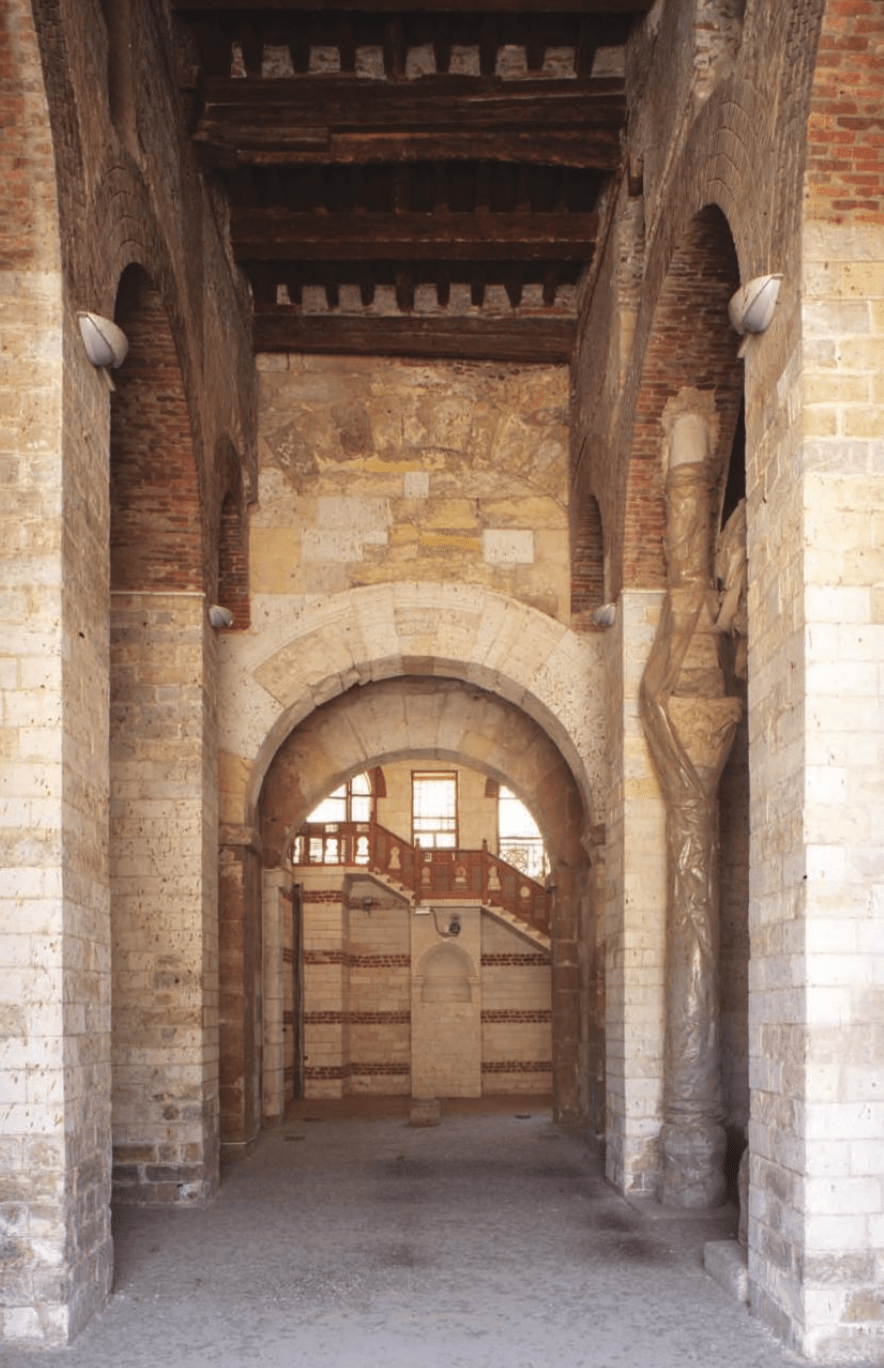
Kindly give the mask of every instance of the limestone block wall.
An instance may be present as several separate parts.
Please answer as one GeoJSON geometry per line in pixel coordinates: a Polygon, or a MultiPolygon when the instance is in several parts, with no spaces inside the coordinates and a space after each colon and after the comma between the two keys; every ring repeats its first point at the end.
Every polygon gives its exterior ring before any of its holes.
{"type": "MultiPolygon", "coordinates": [[[[514,1092],[549,1093],[552,1084],[550,956],[474,906],[451,907],[462,925],[460,936],[447,940],[438,933],[447,927],[446,910],[417,912],[373,879],[316,867],[298,869],[303,911],[303,1011],[305,1096],[339,1097],[353,1094],[475,1096],[514,1092]]],[[[273,872],[264,906],[273,908],[282,874],[273,872]]]]}
{"type": "Polygon", "coordinates": [[[110,967],[105,828],[107,817],[106,561],[101,553],[108,520],[104,470],[87,440],[106,414],[105,388],[83,361],[62,278],[53,159],[39,53],[29,5],[13,1],[5,7],[0,47],[0,91],[6,120],[0,158],[3,180],[0,360],[0,625],[0,981],[0,1239],[3,1249],[0,1342],[61,1343],[84,1323],[105,1298],[111,1279],[109,1192],[110,967]]]}
{"type": "Polygon", "coordinates": [[[113,933],[113,1126],[116,1197],[120,1201],[198,1201],[212,1194],[217,1183],[218,1144],[217,955],[217,807],[215,802],[212,646],[202,593],[118,593],[112,595],[111,910],[113,933]]]}
{"type": "Polygon", "coordinates": [[[268,355],[259,357],[261,422],[259,507],[253,514],[250,552],[253,594],[308,595],[391,581],[436,578],[477,584],[526,602],[561,621],[568,621],[570,593],[566,506],[568,377],[565,367],[531,367],[268,355]]]}
{"type": "MultiPolygon", "coordinates": [[[[412,916],[412,1046],[411,1069],[412,1092],[415,1097],[481,1097],[483,1090],[482,1031],[481,916],[478,906],[459,909],[461,932],[455,939],[441,939],[431,913],[421,911],[412,916]]],[[[444,928],[446,920],[444,912],[439,920],[444,928]]]]}
{"type": "Polygon", "coordinates": [[[884,958],[880,928],[884,874],[880,844],[884,742],[880,667],[884,646],[880,597],[884,488],[880,435],[880,368],[884,350],[884,240],[879,226],[868,223],[849,230],[815,222],[805,229],[803,348],[795,352],[781,381],[784,404],[797,419],[786,433],[758,415],[757,479],[765,491],[755,530],[759,570],[752,600],[757,621],[754,676],[750,674],[750,740],[760,747],[752,776],[752,860],[750,1045],[752,1190],[749,1255],[753,1302],[775,1327],[814,1359],[879,1355],[882,1327],[884,1109],[879,1095],[884,958]],[[776,564],[765,563],[759,549],[775,519],[779,550],[776,564]]]}
{"type": "Polygon", "coordinates": [[[749,897],[749,787],[748,720],[745,709],[719,787],[720,871],[719,880],[720,930],[719,971],[722,1094],[728,1138],[728,1177],[731,1191],[735,1192],[736,1168],[747,1137],[749,1101],[748,1046],[749,897]]]}

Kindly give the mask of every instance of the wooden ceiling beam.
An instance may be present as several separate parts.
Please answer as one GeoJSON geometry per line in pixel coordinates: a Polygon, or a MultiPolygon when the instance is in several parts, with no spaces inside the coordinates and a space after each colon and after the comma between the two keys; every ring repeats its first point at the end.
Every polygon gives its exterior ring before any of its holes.
{"type": "Polygon", "coordinates": [[[233,245],[238,259],[251,261],[310,260],[409,260],[434,259],[476,261],[507,260],[578,260],[590,258],[599,232],[597,214],[488,213],[411,214],[356,214],[300,213],[274,208],[234,210],[231,225],[233,245]]]}
{"type": "Polygon", "coordinates": [[[381,127],[405,119],[418,127],[447,127],[468,118],[476,128],[497,129],[523,125],[528,119],[541,118],[554,127],[593,126],[615,119],[623,121],[626,112],[625,83],[621,77],[504,80],[495,76],[432,75],[396,83],[344,74],[317,74],[299,78],[207,78],[201,89],[206,111],[249,111],[253,117],[306,119],[310,124],[350,130],[381,127]]]}
{"type": "Polygon", "coordinates": [[[546,147],[558,148],[567,164],[612,168],[618,163],[626,109],[623,83],[620,79],[503,82],[495,78],[429,77],[417,82],[377,82],[337,76],[287,80],[241,79],[208,79],[202,91],[202,113],[193,138],[222,165],[323,158],[336,161],[480,158],[479,140],[495,160],[521,160],[542,147],[544,159],[551,160],[546,147]]]}
{"type": "Polygon", "coordinates": [[[303,128],[282,134],[280,130],[240,128],[241,142],[232,128],[217,130],[205,122],[195,134],[195,145],[206,166],[232,170],[239,166],[354,164],[490,160],[566,166],[578,169],[615,170],[623,159],[618,129],[600,129],[583,132],[551,132],[540,138],[530,132],[473,133],[464,130],[441,133],[397,132],[331,134],[327,129],[303,128]]]}
{"type": "MultiPolygon", "coordinates": [[[[459,12],[474,15],[477,11],[504,14],[537,11],[539,0],[170,0],[170,8],[177,13],[198,15],[211,11],[230,14],[266,11],[299,13],[352,12],[432,13],[441,12],[459,12]]],[[[650,10],[655,0],[551,0],[549,7],[550,13],[613,15],[643,14],[650,10]]]]}
{"type": "Polygon", "coordinates": [[[256,352],[290,352],[453,359],[549,363],[568,363],[572,354],[576,333],[576,319],[489,317],[444,318],[415,316],[362,318],[351,315],[306,315],[292,308],[259,306],[255,311],[253,342],[256,352]]]}

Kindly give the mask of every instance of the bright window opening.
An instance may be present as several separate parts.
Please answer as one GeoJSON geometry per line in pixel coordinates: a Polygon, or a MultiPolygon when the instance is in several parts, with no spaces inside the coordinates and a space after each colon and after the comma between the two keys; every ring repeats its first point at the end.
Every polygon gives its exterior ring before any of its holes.
{"type": "Polygon", "coordinates": [[[412,772],[413,845],[423,848],[452,849],[457,848],[457,772],[412,772]]]}
{"type": "Polygon", "coordinates": [[[500,786],[498,802],[498,856],[532,878],[542,882],[550,870],[540,830],[524,803],[506,787],[500,786]]]}
{"type": "Polygon", "coordinates": [[[370,778],[366,772],[355,776],[328,795],[318,804],[308,816],[307,822],[314,823],[357,822],[370,821],[372,813],[372,792],[370,778]]]}
{"type": "Polygon", "coordinates": [[[307,823],[314,828],[307,837],[300,832],[293,842],[292,861],[296,865],[306,861],[311,864],[350,864],[367,865],[369,861],[369,842],[368,827],[373,815],[373,794],[370,776],[366,772],[355,776],[326,796],[308,815],[307,823]],[[341,830],[343,824],[351,824],[349,829],[341,830]],[[354,823],[358,826],[356,831],[351,830],[354,823]]]}

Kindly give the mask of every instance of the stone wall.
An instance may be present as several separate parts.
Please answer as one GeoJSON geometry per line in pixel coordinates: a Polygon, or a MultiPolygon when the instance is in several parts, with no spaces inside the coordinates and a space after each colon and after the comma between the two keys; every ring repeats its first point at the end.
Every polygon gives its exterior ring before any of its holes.
{"type": "Polygon", "coordinates": [[[51,139],[37,40],[29,6],[10,2],[5,9],[0,42],[0,90],[7,129],[0,156],[5,190],[2,220],[0,434],[0,534],[2,649],[0,660],[0,921],[2,925],[0,1165],[3,1169],[0,1340],[56,1343],[73,1334],[105,1299],[111,1280],[108,1150],[94,1140],[109,1134],[109,1001],[110,969],[105,841],[107,769],[100,744],[107,727],[107,622],[93,610],[104,602],[102,539],[108,508],[100,470],[80,435],[100,423],[105,401],[101,386],[81,359],[75,322],[66,307],[51,139]]]}
{"type": "MultiPolygon", "coordinates": [[[[113,793],[109,765],[110,388],[85,358],[76,313],[85,308],[113,317],[119,281],[130,262],[143,266],[175,327],[175,361],[185,378],[184,423],[195,443],[199,479],[193,519],[201,552],[191,682],[196,684],[203,741],[190,776],[194,818],[186,824],[201,877],[195,904],[156,921],[163,954],[183,955],[179,982],[152,983],[148,959],[132,970],[144,978],[147,1014],[175,1016],[176,1050],[189,1036],[187,1076],[163,1054],[157,1077],[142,1073],[139,1107],[154,1112],[140,1162],[191,1166],[198,1133],[197,1185],[209,1191],[217,1168],[217,1072],[214,926],[216,855],[213,637],[206,632],[204,606],[216,578],[216,450],[224,433],[241,455],[250,448],[254,390],[244,293],[234,277],[191,154],[178,135],[171,33],[163,6],[147,3],[130,28],[126,7],[11,1],[3,7],[0,76],[7,125],[2,216],[3,394],[0,436],[3,655],[0,664],[3,769],[0,850],[4,932],[0,960],[8,968],[4,1058],[7,1087],[0,1134],[6,1201],[1,1339],[34,1343],[63,1342],[102,1304],[110,1285],[111,1015],[110,802],[164,804],[169,794],[129,784],[113,793]]],[[[140,896],[140,914],[149,921],[155,899],[148,879],[140,896]]],[[[149,818],[156,835],[174,819],[155,810],[149,818]]],[[[163,683],[181,683],[173,667],[163,683]]],[[[124,1087],[130,1107],[134,1074],[124,1087]]]]}
{"type": "Polygon", "coordinates": [[[566,527],[568,379],[565,367],[521,367],[486,364],[429,364],[379,359],[259,356],[261,424],[259,506],[252,515],[251,563],[253,593],[303,595],[400,580],[459,580],[509,595],[567,623],[570,610],[570,573],[566,527]]]}

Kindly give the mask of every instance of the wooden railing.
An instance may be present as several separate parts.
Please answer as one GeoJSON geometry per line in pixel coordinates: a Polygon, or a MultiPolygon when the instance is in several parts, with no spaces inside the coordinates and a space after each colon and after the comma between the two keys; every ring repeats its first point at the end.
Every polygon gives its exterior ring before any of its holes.
{"type": "Polygon", "coordinates": [[[481,850],[428,849],[417,847],[375,822],[306,823],[294,840],[293,863],[303,867],[330,866],[354,866],[379,875],[409,890],[417,903],[451,900],[472,901],[507,911],[534,928],[549,935],[551,895],[544,886],[490,852],[485,842],[481,850]]]}

